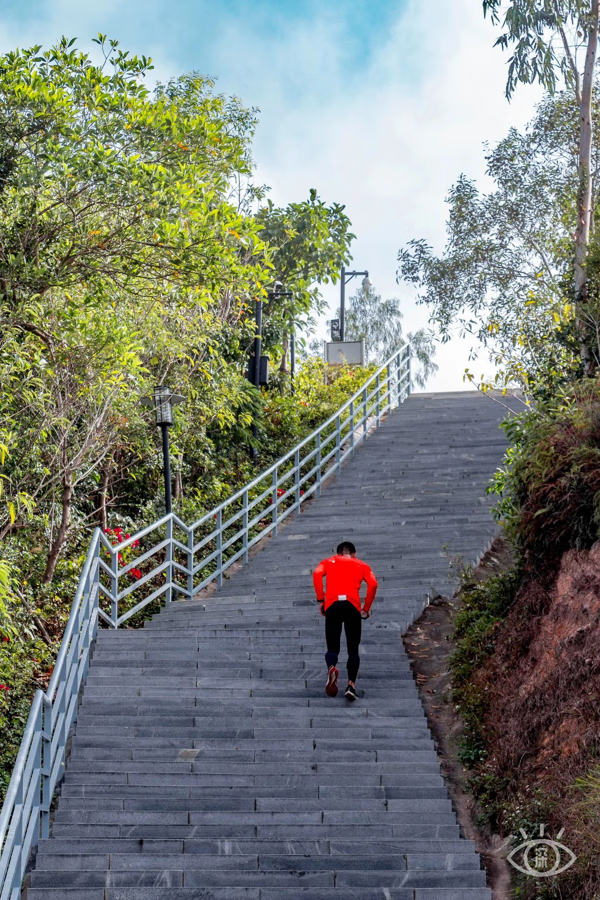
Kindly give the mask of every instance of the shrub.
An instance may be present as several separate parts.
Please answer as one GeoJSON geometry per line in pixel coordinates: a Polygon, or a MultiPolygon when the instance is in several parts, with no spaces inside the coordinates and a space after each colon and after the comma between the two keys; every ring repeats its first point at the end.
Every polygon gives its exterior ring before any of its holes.
{"type": "Polygon", "coordinates": [[[570,549],[589,549],[600,537],[600,380],[596,378],[582,381],[562,391],[558,399],[542,403],[534,410],[509,419],[503,425],[512,445],[505,459],[505,467],[496,473],[493,489],[500,497],[496,513],[525,563],[552,578],[564,552],[570,549]]]}

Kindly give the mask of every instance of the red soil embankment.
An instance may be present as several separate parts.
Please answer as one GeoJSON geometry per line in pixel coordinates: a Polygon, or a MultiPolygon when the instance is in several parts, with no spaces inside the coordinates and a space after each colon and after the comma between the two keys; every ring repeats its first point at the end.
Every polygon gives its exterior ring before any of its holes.
{"type": "Polygon", "coordinates": [[[538,786],[554,794],[571,784],[576,776],[587,770],[594,751],[600,744],[600,543],[588,551],[570,551],[564,555],[558,575],[549,589],[532,579],[522,587],[507,619],[502,623],[494,654],[478,675],[477,683],[488,694],[490,705],[485,725],[486,745],[493,749],[486,766],[499,775],[523,781],[529,791],[538,786]]]}

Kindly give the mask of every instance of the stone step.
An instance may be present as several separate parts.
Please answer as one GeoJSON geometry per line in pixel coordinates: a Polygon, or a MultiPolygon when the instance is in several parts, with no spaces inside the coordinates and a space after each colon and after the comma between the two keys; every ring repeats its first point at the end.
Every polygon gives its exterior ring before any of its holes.
{"type": "MultiPolygon", "coordinates": [[[[271,890],[276,887],[337,888],[363,886],[369,889],[373,881],[373,870],[349,869],[303,869],[300,860],[294,868],[283,870],[277,869],[250,871],[233,867],[226,870],[188,868],[184,869],[154,867],[149,869],[129,871],[116,871],[112,869],[107,873],[100,871],[34,871],[31,884],[35,887],[79,887],[84,888],[155,887],[157,883],[173,888],[182,887],[209,888],[226,886],[267,888],[271,890]]],[[[485,887],[485,872],[473,869],[453,870],[386,869],[382,866],[377,875],[378,881],[393,888],[450,887],[454,884],[460,887],[485,887]]]]}
{"type": "Polygon", "coordinates": [[[349,900],[491,900],[491,891],[486,888],[386,888],[354,887],[344,886],[340,888],[296,888],[288,889],[280,887],[274,888],[201,888],[202,893],[198,893],[199,888],[144,887],[140,888],[88,888],[31,888],[28,893],[28,900],[201,900],[275,900],[339,900],[343,897],[349,900]]]}

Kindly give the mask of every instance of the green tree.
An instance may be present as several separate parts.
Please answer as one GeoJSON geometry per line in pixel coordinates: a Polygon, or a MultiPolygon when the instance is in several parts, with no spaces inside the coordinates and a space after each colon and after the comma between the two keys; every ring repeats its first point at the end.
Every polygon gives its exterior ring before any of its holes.
{"type": "Polygon", "coordinates": [[[259,236],[259,226],[230,201],[233,179],[251,174],[250,143],[255,117],[238,102],[214,94],[212,81],[191,73],[149,92],[143,81],[152,64],[146,58],[131,57],[100,35],[105,64],[98,66],[65,39],[45,53],[39,47],[5,54],[0,61],[0,317],[3,327],[0,342],[5,389],[0,404],[0,430],[10,451],[4,476],[12,497],[0,529],[4,536],[23,526],[32,507],[17,500],[30,497],[47,529],[49,551],[43,581],[50,581],[69,528],[75,493],[123,447],[123,423],[138,420],[132,402],[144,388],[144,378],[202,382],[214,408],[223,410],[214,386],[232,382],[219,376],[228,331],[247,332],[248,307],[270,278],[269,249],[259,236]]]}
{"type": "Polygon", "coordinates": [[[328,207],[319,197],[316,190],[311,188],[309,199],[300,203],[292,203],[284,208],[277,207],[270,201],[259,210],[256,219],[261,228],[260,235],[272,250],[273,277],[280,282],[289,296],[273,294],[265,307],[265,347],[281,354],[281,369],[286,372],[289,335],[292,328],[309,328],[315,324],[314,316],[323,310],[323,302],[318,286],[324,283],[337,283],[341,266],[350,261],[350,245],[355,236],[350,231],[351,224],[342,205],[335,203],[328,207]]]}
{"type": "MultiPolygon", "coordinates": [[[[510,99],[518,83],[540,82],[551,94],[555,92],[559,73],[563,77],[567,87],[573,94],[579,110],[579,126],[577,139],[578,179],[574,241],[574,272],[573,285],[579,346],[586,374],[591,374],[600,363],[593,349],[595,337],[587,308],[589,297],[589,278],[587,270],[588,247],[591,234],[593,182],[592,170],[594,77],[597,57],[599,25],[599,0],[510,0],[503,19],[504,31],[495,43],[504,48],[512,47],[514,51],[509,61],[506,95],[510,99]]],[[[484,15],[490,12],[493,23],[499,23],[503,0],[483,0],[484,15]]]]}

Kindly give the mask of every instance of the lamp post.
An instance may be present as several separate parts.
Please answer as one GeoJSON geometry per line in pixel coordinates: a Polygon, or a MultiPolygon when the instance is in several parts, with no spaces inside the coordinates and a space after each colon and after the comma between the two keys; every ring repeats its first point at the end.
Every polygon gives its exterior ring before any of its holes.
{"type": "Polygon", "coordinates": [[[362,287],[366,291],[370,289],[372,284],[369,278],[369,274],[368,270],[362,271],[348,271],[342,265],[341,272],[341,286],[340,309],[340,341],[345,341],[345,285],[355,276],[363,275],[362,287]]]}
{"type": "Polygon", "coordinates": [[[154,389],[152,398],[146,397],[142,399],[142,404],[149,407],[154,407],[157,425],[161,428],[162,434],[163,465],[164,477],[165,505],[167,515],[172,512],[172,497],[170,463],[169,434],[169,428],[173,423],[173,406],[183,402],[184,397],[171,392],[170,388],[165,385],[158,385],[154,389]]]}
{"type": "MultiPolygon", "coordinates": [[[[251,381],[258,390],[261,383],[262,332],[263,300],[259,297],[256,301],[255,319],[256,323],[256,333],[254,343],[254,360],[251,381]]],[[[272,290],[268,291],[267,295],[270,300],[281,297],[289,297],[293,295],[291,291],[285,291],[281,282],[276,281],[272,290]]],[[[253,436],[256,442],[258,432],[256,422],[253,422],[252,427],[253,436]]],[[[255,445],[252,448],[252,455],[254,463],[256,463],[258,454],[255,445]]]]}
{"type": "Polygon", "coordinates": [[[291,392],[293,395],[295,392],[295,365],[296,361],[295,354],[295,331],[293,322],[291,326],[290,339],[290,370],[291,392]]]}

